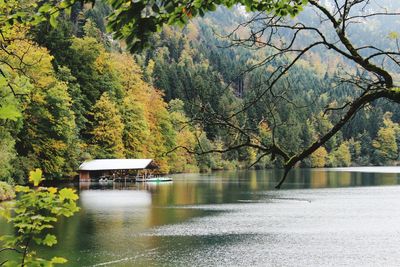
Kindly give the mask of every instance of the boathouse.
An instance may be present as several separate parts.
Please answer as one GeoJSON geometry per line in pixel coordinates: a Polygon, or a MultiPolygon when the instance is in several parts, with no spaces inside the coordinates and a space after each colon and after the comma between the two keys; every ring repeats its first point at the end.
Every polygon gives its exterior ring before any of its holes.
{"type": "Polygon", "coordinates": [[[152,159],[97,159],[83,162],[79,168],[79,182],[87,182],[93,180],[97,180],[103,177],[108,177],[113,179],[131,177],[146,176],[151,173],[152,170],[157,169],[157,165],[155,163],[152,159]]]}

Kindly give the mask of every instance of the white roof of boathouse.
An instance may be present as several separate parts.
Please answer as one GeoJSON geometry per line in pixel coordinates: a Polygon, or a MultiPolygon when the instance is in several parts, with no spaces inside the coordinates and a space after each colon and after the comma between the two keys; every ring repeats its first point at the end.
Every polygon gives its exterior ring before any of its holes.
{"type": "Polygon", "coordinates": [[[150,159],[96,159],[94,160],[86,161],[79,166],[79,170],[91,171],[106,170],[119,170],[140,169],[144,169],[149,166],[152,161],[154,160],[150,159]]]}

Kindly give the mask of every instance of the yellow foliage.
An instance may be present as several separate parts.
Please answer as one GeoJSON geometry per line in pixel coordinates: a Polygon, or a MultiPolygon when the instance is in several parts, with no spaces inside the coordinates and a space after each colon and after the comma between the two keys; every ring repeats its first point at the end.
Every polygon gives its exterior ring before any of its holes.
{"type": "Polygon", "coordinates": [[[8,52],[15,55],[10,55],[0,54],[0,60],[7,62],[15,68],[21,70],[24,74],[28,76],[35,85],[40,88],[44,88],[50,85],[56,81],[54,77],[54,73],[53,68],[51,62],[53,59],[46,48],[40,47],[36,44],[34,42],[23,39],[14,41],[7,47],[8,52]]]}
{"type": "Polygon", "coordinates": [[[28,29],[20,27],[15,27],[12,31],[8,32],[8,39],[13,40],[6,46],[7,52],[4,50],[0,50],[0,62],[7,62],[7,64],[2,64],[2,70],[10,75],[10,80],[13,80],[13,84],[18,84],[17,80],[21,80],[20,75],[22,74],[28,78],[37,88],[46,88],[56,81],[54,74],[52,63],[53,58],[47,49],[39,46],[34,42],[24,37],[28,29]]]}
{"type": "Polygon", "coordinates": [[[124,126],[120,115],[115,105],[112,100],[107,93],[104,93],[96,103],[93,110],[94,112],[94,127],[92,132],[93,136],[94,145],[99,147],[98,156],[108,158],[124,158],[124,148],[122,140],[123,130],[124,126]]]}
{"type": "Polygon", "coordinates": [[[196,24],[192,21],[187,25],[187,38],[191,41],[193,41],[198,38],[199,34],[199,32],[196,24]]]}
{"type": "Polygon", "coordinates": [[[125,54],[116,53],[112,53],[111,56],[112,67],[116,70],[117,76],[126,90],[133,88],[137,84],[143,84],[142,77],[142,72],[139,66],[135,62],[131,55],[124,53],[125,54]]]}
{"type": "Polygon", "coordinates": [[[351,155],[348,142],[343,142],[338,148],[329,155],[330,165],[334,167],[338,166],[343,167],[345,167],[350,166],[351,162],[351,155]]]}
{"type": "Polygon", "coordinates": [[[174,172],[189,172],[198,171],[197,164],[194,154],[188,152],[187,150],[194,151],[197,141],[195,134],[195,129],[187,124],[188,119],[185,115],[183,109],[183,102],[180,100],[172,100],[170,103],[170,107],[175,104],[178,110],[173,110],[169,113],[175,130],[177,132],[176,139],[176,146],[182,148],[175,151],[171,156],[170,162],[171,168],[174,172]]]}
{"type": "Polygon", "coordinates": [[[323,167],[326,165],[326,161],[328,154],[325,148],[323,147],[319,147],[310,157],[311,161],[311,165],[312,167],[316,167],[318,168],[323,167]]]}
{"type": "Polygon", "coordinates": [[[377,151],[376,155],[376,159],[375,159],[378,164],[383,164],[389,160],[395,160],[398,156],[398,148],[396,140],[396,136],[399,136],[400,132],[400,128],[398,124],[393,122],[391,119],[392,113],[388,112],[384,114],[384,126],[379,129],[377,137],[373,142],[373,146],[377,151]]]}

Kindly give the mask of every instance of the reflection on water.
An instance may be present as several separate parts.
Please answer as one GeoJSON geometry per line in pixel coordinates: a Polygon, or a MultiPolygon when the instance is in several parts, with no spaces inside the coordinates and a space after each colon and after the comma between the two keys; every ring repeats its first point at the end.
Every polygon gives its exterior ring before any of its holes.
{"type": "Polygon", "coordinates": [[[94,210],[103,210],[116,209],[136,207],[146,207],[151,205],[151,195],[148,191],[142,190],[127,190],[123,191],[119,190],[89,190],[83,191],[80,194],[81,203],[83,204],[85,209],[94,210]]]}
{"type": "MultiPolygon", "coordinates": [[[[297,169],[291,173],[283,190],[276,191],[272,188],[281,177],[283,171],[275,170],[229,172],[217,172],[210,174],[189,174],[175,175],[173,183],[161,184],[131,183],[81,184],[79,204],[82,210],[75,216],[60,221],[56,228],[60,243],[54,248],[40,252],[49,258],[56,254],[70,259],[69,266],[169,266],[296,265],[397,265],[398,234],[400,230],[400,209],[396,207],[400,200],[400,187],[383,185],[399,185],[400,177],[397,173],[366,173],[340,170],[330,171],[323,169],[303,170],[297,169]]],[[[4,222],[0,221],[0,234],[12,231],[4,222]]]]}
{"type": "Polygon", "coordinates": [[[354,167],[336,168],[332,168],[324,169],[328,171],[339,172],[352,172],[371,173],[389,173],[393,174],[400,173],[400,166],[376,166],[372,167],[354,167]]]}

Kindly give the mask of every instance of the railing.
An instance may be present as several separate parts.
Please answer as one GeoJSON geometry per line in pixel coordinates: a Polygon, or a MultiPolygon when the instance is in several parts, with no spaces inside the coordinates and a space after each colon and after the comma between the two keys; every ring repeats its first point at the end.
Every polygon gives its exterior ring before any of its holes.
{"type": "Polygon", "coordinates": [[[104,175],[90,180],[93,180],[91,181],[106,182],[134,182],[139,180],[142,181],[151,178],[163,177],[159,174],[148,174],[146,175],[118,175],[120,176],[114,175],[104,175]]]}

